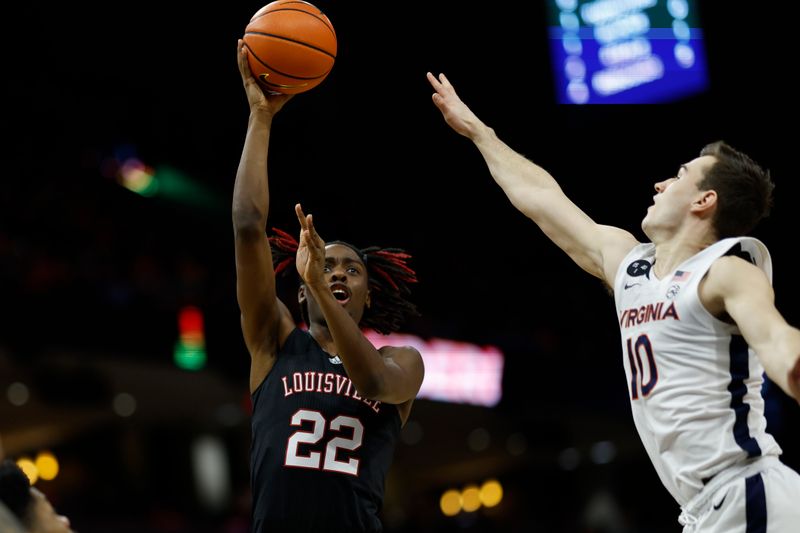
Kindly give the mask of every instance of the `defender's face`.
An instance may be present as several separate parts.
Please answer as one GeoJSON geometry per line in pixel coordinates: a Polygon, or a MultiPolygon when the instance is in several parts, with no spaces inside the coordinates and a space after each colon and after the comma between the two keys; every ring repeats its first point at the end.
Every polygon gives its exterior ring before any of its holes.
{"type": "MultiPolygon", "coordinates": [[[[368,279],[366,267],[357,253],[348,246],[339,244],[331,244],[326,246],[326,254],[324,271],[325,279],[333,295],[341,306],[345,308],[353,319],[358,323],[363,315],[364,308],[369,302],[368,279]]],[[[317,303],[308,291],[304,291],[308,304],[309,320],[314,321],[314,316],[322,316],[317,303]]]]}
{"type": "Polygon", "coordinates": [[[670,230],[678,228],[686,218],[693,204],[702,194],[698,187],[708,170],[716,160],[713,156],[701,156],[681,166],[676,176],[660,182],[655,183],[654,203],[648,208],[647,213],[642,222],[642,230],[652,239],[652,232],[659,230],[670,230]]]}

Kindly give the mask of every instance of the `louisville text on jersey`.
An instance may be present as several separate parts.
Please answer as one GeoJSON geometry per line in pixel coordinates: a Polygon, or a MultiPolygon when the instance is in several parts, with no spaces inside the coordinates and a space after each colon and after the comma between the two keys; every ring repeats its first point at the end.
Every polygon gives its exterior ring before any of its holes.
{"type": "Polygon", "coordinates": [[[380,401],[367,399],[360,396],[352,382],[348,377],[340,374],[307,371],[305,372],[295,372],[290,376],[282,376],[282,380],[286,397],[296,393],[304,392],[334,394],[351,398],[364,403],[377,413],[380,413],[380,401]]]}

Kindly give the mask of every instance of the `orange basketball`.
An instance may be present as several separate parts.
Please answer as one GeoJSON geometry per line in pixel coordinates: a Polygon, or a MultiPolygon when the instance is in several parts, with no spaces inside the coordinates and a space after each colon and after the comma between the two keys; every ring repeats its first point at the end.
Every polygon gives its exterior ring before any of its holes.
{"type": "Polygon", "coordinates": [[[336,59],[337,39],[333,26],[327,16],[311,3],[298,0],[277,0],[266,5],[256,12],[246,27],[243,39],[248,50],[249,65],[253,74],[267,90],[285,94],[295,94],[305,92],[319,85],[329,74],[336,59]]]}

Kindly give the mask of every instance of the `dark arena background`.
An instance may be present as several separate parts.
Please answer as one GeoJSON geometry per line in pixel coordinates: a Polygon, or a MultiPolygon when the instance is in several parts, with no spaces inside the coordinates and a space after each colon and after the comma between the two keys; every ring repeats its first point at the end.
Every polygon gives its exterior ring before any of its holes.
{"type": "MultiPolygon", "coordinates": [[[[337,31],[339,50],[333,70],[321,85],[289,102],[275,120],[270,152],[271,206],[269,225],[297,234],[296,201],[312,214],[323,238],[406,248],[420,279],[413,296],[422,314],[402,332],[420,346],[427,369],[425,394],[416,401],[387,481],[382,516],[387,533],[451,532],[657,533],[679,531],[678,509],[649,462],[631,419],[613,301],[599,281],[585,274],[508,202],[471,143],[450,130],[433,104],[425,72],[446,73],[464,101],[512,147],[550,171],[570,197],[598,222],[623,227],[644,241],[639,225],[658,182],[671,176],[710,142],[723,139],[770,169],[776,185],[774,211],[754,232],[772,251],[777,307],[792,325],[800,325],[795,254],[797,236],[796,35],[783,5],[703,1],[638,1],[626,23],[613,28],[581,1],[368,3],[351,0],[317,0],[337,31]],[[632,46],[611,50],[614,39],[628,39],[632,46]],[[617,65],[627,66],[622,78],[608,74],[617,65]]],[[[3,177],[0,192],[0,438],[5,456],[24,464],[44,493],[80,533],[239,533],[250,526],[248,358],[242,338],[235,292],[231,196],[249,111],[236,64],[236,41],[261,2],[190,3],[186,2],[18,3],[4,7],[3,94],[3,177]]],[[[765,388],[769,429],[782,445],[784,463],[800,469],[800,407],[768,381],[765,388]]]]}

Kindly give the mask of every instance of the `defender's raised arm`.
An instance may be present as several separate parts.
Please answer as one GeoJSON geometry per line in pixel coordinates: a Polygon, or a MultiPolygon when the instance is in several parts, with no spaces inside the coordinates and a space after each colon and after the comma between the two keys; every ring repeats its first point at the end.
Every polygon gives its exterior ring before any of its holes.
{"type": "Polygon", "coordinates": [[[483,156],[492,176],[516,208],[535,222],[544,233],[584,270],[612,285],[617,268],[624,257],[638,242],[629,232],[614,227],[597,224],[568,198],[554,179],[547,171],[513,150],[498,138],[494,130],[483,123],[459,97],[452,85],[442,73],[438,78],[429,72],[427,77],[435,91],[432,97],[434,103],[452,129],[471,140],[483,156]]]}

